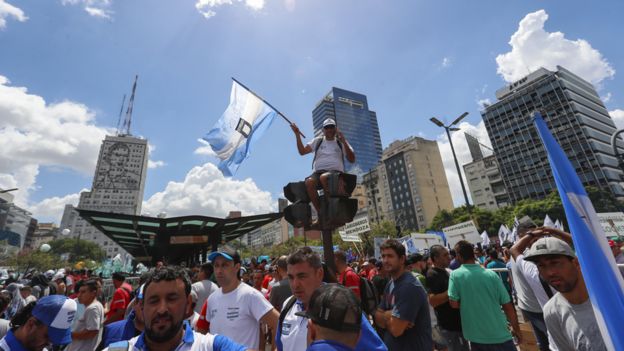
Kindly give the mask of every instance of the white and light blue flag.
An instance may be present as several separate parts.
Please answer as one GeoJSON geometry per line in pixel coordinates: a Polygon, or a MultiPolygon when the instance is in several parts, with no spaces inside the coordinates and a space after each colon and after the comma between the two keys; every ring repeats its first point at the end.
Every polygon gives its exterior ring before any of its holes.
{"type": "Polygon", "coordinates": [[[221,161],[218,166],[225,176],[232,176],[237,170],[242,162],[249,156],[254,145],[270,126],[277,112],[254,94],[241,85],[233,81],[229,105],[212,129],[202,138],[210,144],[216,155],[221,161]]]}
{"type": "Polygon", "coordinates": [[[540,137],[545,147],[553,174],[563,205],[573,239],[577,255],[602,337],[608,350],[624,350],[624,324],[622,320],[624,313],[624,281],[617,268],[614,257],[610,249],[605,235],[595,211],[579,178],[570,162],[563,151],[549,131],[547,126],[539,113],[535,113],[534,122],[540,137]]]}

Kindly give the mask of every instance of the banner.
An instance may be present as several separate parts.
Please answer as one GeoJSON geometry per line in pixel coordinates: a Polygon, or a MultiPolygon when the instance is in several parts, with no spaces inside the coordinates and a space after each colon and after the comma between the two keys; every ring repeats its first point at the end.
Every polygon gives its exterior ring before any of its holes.
{"type": "Polygon", "coordinates": [[[481,242],[481,237],[473,221],[471,220],[466,222],[443,228],[447,241],[450,245],[452,249],[456,243],[462,240],[465,240],[473,244],[481,242]]]}
{"type": "Polygon", "coordinates": [[[360,235],[370,231],[370,227],[368,218],[367,214],[359,218],[357,217],[351,222],[345,225],[342,230],[339,230],[339,234],[342,240],[346,242],[362,242],[360,235]]]}
{"type": "Polygon", "coordinates": [[[597,213],[600,224],[604,231],[607,237],[620,236],[624,236],[624,212],[611,212],[609,213],[597,213]]]}

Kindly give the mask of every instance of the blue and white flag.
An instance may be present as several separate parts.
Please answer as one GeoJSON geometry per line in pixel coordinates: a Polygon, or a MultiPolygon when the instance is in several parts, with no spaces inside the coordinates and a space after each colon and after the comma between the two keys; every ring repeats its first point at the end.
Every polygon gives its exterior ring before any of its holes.
{"type": "Polygon", "coordinates": [[[258,97],[234,81],[232,87],[229,105],[215,125],[203,138],[209,144],[216,155],[221,161],[218,166],[225,176],[231,176],[236,172],[240,165],[250,154],[252,147],[270,126],[277,112],[258,97]]]}
{"type": "Polygon", "coordinates": [[[563,151],[549,131],[547,126],[539,113],[535,113],[534,122],[540,137],[545,147],[553,174],[563,205],[575,246],[576,252],[602,337],[608,350],[624,350],[624,337],[622,317],[624,313],[624,281],[617,268],[614,257],[610,249],[605,235],[593,206],[588,197],[586,192],[573,167],[563,151]]]}

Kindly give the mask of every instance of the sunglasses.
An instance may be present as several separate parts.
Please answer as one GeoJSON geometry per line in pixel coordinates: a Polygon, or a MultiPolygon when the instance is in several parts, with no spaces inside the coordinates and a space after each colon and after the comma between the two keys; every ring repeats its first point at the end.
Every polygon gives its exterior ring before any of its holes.
{"type": "Polygon", "coordinates": [[[336,127],[333,125],[327,125],[329,126],[325,126],[322,128],[327,129],[333,129],[336,127]]]}

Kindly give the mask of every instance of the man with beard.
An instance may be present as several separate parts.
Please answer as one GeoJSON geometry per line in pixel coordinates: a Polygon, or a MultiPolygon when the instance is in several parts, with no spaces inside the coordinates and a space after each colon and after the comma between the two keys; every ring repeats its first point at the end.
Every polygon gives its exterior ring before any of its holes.
{"type": "Polygon", "coordinates": [[[433,350],[431,322],[428,304],[427,295],[423,286],[406,268],[406,255],[405,248],[398,240],[388,239],[380,246],[382,257],[383,269],[389,273],[392,281],[386,285],[384,297],[374,316],[375,321],[377,326],[385,330],[383,339],[389,350],[433,350]]]}
{"type": "Polygon", "coordinates": [[[204,335],[193,331],[188,323],[184,323],[185,318],[192,314],[191,282],[185,270],[167,266],[155,271],[146,281],[143,293],[142,308],[145,331],[139,335],[129,340],[114,343],[104,350],[115,351],[119,350],[148,351],[228,351],[233,350],[237,351],[246,350],[244,346],[236,344],[225,336],[208,334],[204,335]]]}
{"type": "MultiPolygon", "coordinates": [[[[543,237],[534,242],[526,255],[525,260],[535,262],[539,271],[540,276],[558,291],[545,305],[543,311],[548,333],[552,337],[552,341],[559,350],[606,350],[582,274],[579,262],[570,246],[560,239],[553,237],[543,237]]],[[[538,238],[539,234],[531,232],[527,234],[538,238]]]]}

